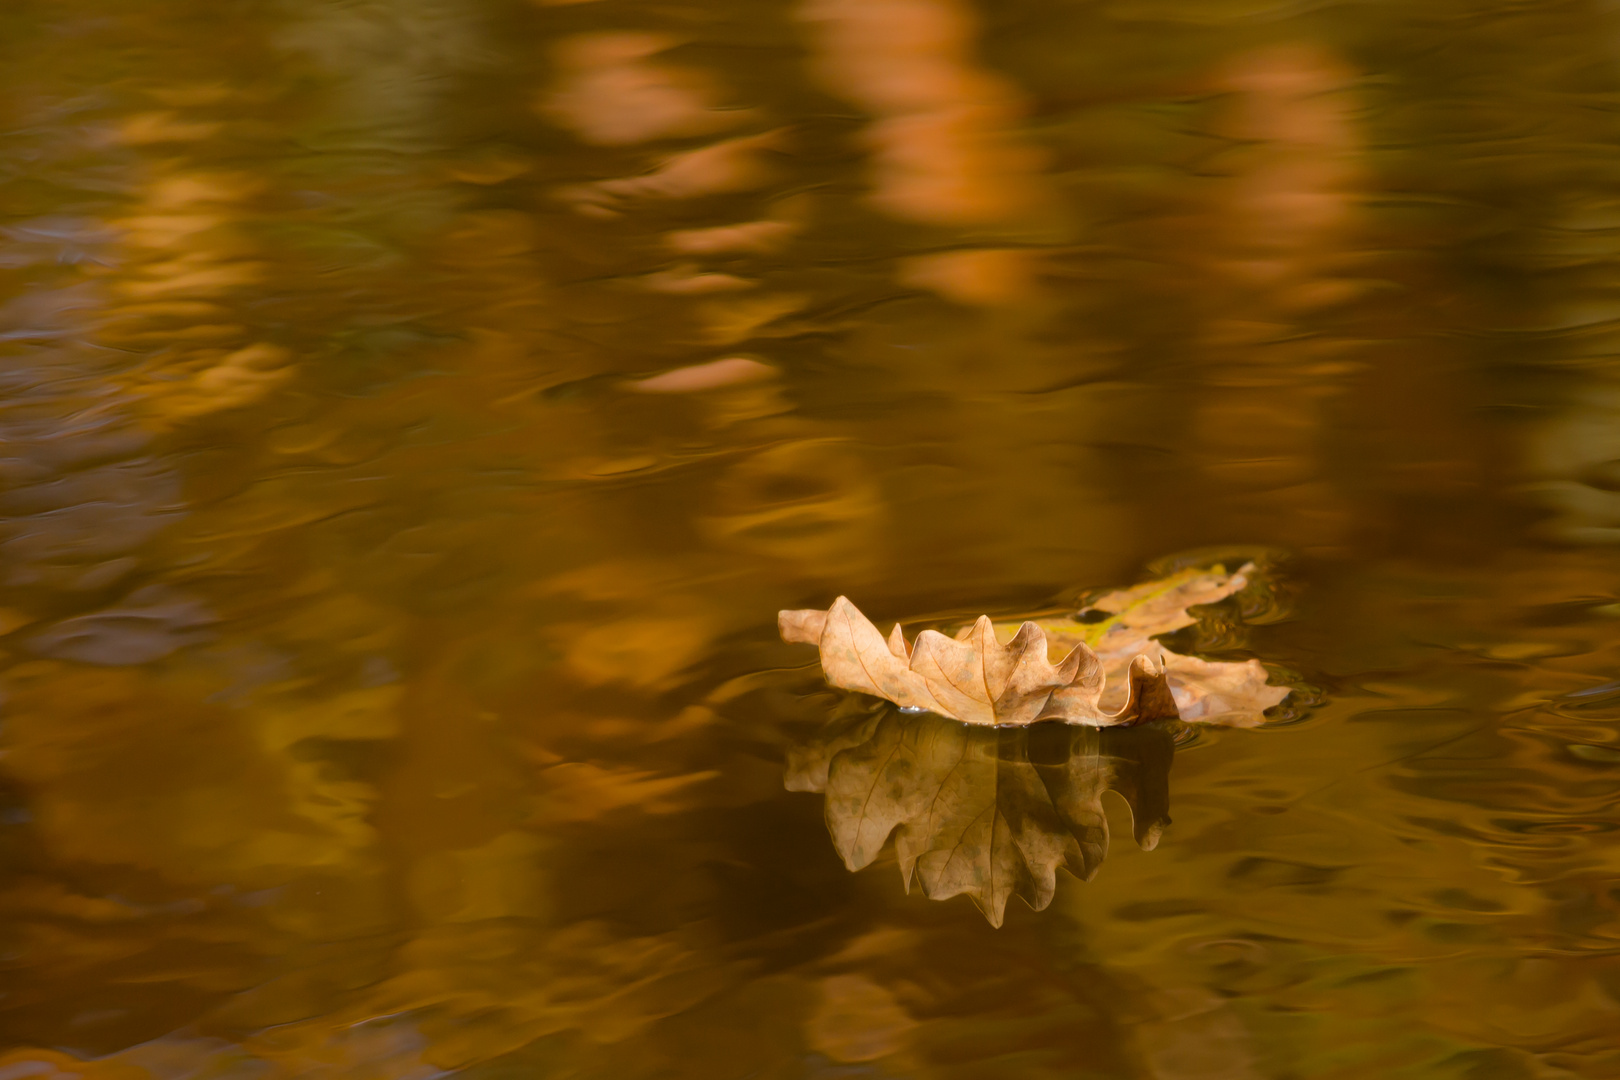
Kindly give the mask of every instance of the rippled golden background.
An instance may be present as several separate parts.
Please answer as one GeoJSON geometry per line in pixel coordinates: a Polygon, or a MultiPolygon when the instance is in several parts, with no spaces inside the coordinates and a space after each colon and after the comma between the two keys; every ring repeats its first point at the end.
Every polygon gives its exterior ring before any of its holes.
{"type": "MultiPolygon", "coordinates": [[[[6,0],[0,22],[0,1078],[848,1078],[1620,1078],[1620,362],[1620,10],[1588,3],[983,0],[6,0]],[[826,835],[819,796],[783,790],[784,757],[828,719],[874,704],[826,689],[808,656],[775,639],[774,612],[850,595],[878,620],[1013,615],[1140,579],[1173,552],[1235,545],[1270,554],[1272,603],[1218,611],[1176,641],[1179,651],[1268,662],[1297,675],[1303,706],[1269,729],[1205,732],[1176,751],[1165,837],[1151,853],[1118,844],[1093,882],[1064,881],[1043,913],[1013,902],[996,931],[962,898],[933,904],[880,867],[849,875],[826,835]]],[[[1124,802],[1107,797],[1116,837],[1131,833],[1124,802]]]]}

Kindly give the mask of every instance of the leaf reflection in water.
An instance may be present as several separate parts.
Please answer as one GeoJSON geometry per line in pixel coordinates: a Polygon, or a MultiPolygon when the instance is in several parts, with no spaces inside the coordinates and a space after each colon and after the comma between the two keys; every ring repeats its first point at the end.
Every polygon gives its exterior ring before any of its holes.
{"type": "Polygon", "coordinates": [[[825,816],[834,843],[848,870],[857,871],[874,862],[891,834],[905,888],[917,880],[926,896],[939,901],[966,893],[994,927],[1002,924],[1007,901],[1016,894],[1038,912],[1051,904],[1060,865],[1084,881],[1095,875],[1108,851],[1108,826],[1101,799],[1107,789],[1120,793],[1131,809],[1135,839],[1144,850],[1153,850],[1168,823],[1168,779],[1178,722],[1164,720],[1128,727],[1102,728],[1047,722],[1024,727],[974,727],[934,715],[888,710],[847,727],[834,729],[789,753],[787,789],[826,793],[825,816]]]}

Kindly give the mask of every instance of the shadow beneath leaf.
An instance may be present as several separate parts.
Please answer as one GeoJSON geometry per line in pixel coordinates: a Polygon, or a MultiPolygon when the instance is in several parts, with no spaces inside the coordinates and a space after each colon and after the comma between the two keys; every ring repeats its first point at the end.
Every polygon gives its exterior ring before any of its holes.
{"type": "Polygon", "coordinates": [[[825,818],[835,846],[850,871],[862,869],[877,857],[891,834],[905,888],[916,881],[931,900],[967,894],[995,927],[1002,925],[1007,900],[1016,894],[1038,912],[1052,902],[1060,865],[1084,881],[1095,875],[1107,853],[1109,834],[1101,797],[1106,790],[1116,790],[1131,807],[1135,837],[1142,849],[1152,850],[1168,823],[1168,778],[1179,722],[1161,721],[1126,727],[1104,728],[1048,722],[1019,727],[971,726],[930,714],[887,710],[829,730],[788,754],[787,789],[826,793],[825,818]]]}

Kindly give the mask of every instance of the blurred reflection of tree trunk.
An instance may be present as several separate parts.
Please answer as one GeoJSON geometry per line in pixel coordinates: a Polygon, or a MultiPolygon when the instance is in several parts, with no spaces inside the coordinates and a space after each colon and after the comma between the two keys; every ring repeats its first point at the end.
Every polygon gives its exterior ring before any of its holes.
{"type": "Polygon", "coordinates": [[[1358,286],[1345,275],[1353,267],[1356,215],[1362,192],[1363,137],[1355,125],[1350,69],[1327,49],[1302,43],[1253,50],[1226,60],[1212,82],[1223,98],[1211,130],[1225,145],[1207,165],[1219,176],[1205,223],[1191,230],[1189,255],[1202,272],[1196,304],[1204,314],[1196,348],[1202,385],[1192,431],[1199,466],[1227,504],[1222,516],[1247,538],[1329,548],[1345,541],[1348,507],[1323,473],[1324,407],[1342,388],[1353,343],[1331,331],[1333,307],[1354,295],[1358,286]]]}
{"type": "Polygon", "coordinates": [[[1032,587],[1115,568],[1134,533],[1115,489],[1109,458],[1095,446],[1115,436],[1120,389],[1081,386],[1100,375],[1094,341],[1066,339],[1066,300],[1046,282],[1055,256],[1074,240],[1070,210],[1048,170],[1048,152],[1027,130],[1032,103],[1011,72],[996,71],[981,56],[986,44],[978,10],[960,0],[806,0],[795,11],[806,30],[811,76],[826,93],[861,110],[864,185],[859,208],[894,223],[873,232],[889,242],[868,250],[906,293],[874,311],[834,347],[850,373],[881,372],[897,397],[892,422],[884,433],[900,519],[926,526],[930,542],[913,542],[907,563],[914,578],[933,581],[954,573],[935,563],[993,551],[1001,565],[974,566],[983,581],[1006,576],[1032,587]]]}

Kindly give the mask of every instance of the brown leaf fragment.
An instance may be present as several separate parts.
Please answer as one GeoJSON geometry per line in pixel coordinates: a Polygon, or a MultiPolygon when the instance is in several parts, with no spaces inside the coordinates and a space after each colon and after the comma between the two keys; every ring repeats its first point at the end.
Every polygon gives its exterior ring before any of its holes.
{"type": "Polygon", "coordinates": [[[820,639],[827,619],[827,612],[813,609],[783,610],[779,612],[779,632],[783,640],[790,643],[819,644],[820,639]]]}
{"type": "Polygon", "coordinates": [[[827,611],[783,611],[778,615],[783,640],[820,646],[823,670],[832,685],[872,693],[906,707],[923,708],[970,724],[1019,725],[1050,719],[1095,726],[1138,724],[1169,718],[1234,727],[1255,727],[1265,722],[1265,712],[1283,701],[1291,690],[1271,684],[1266,670],[1257,660],[1211,661],[1172,652],[1153,639],[1199,622],[1188,609],[1221,601],[1241,591],[1260,570],[1251,561],[1230,572],[1221,565],[1187,568],[1156,580],[1101,595],[1076,616],[994,624],[985,616],[949,635],[925,629],[909,648],[898,623],[884,643],[864,616],[843,596],[827,611]]]}
{"type": "MultiPolygon", "coordinates": [[[[950,715],[934,697],[926,680],[890,651],[888,644],[871,623],[845,597],[839,597],[827,612],[818,642],[825,670],[839,672],[832,680],[836,685],[873,694],[906,708],[919,708],[950,715]]],[[[814,623],[807,615],[804,624],[807,629],[814,623]]],[[[919,638],[918,649],[923,647],[919,638]]]]}
{"type": "Polygon", "coordinates": [[[1167,667],[1163,665],[1156,666],[1147,655],[1139,655],[1132,660],[1128,673],[1128,698],[1125,706],[1117,716],[1116,723],[1139,723],[1162,719],[1180,719],[1179,709],[1167,680],[1167,667]]]}
{"type": "Polygon", "coordinates": [[[1212,723],[1235,727],[1255,727],[1264,722],[1264,711],[1282,702],[1290,693],[1289,687],[1268,685],[1268,673],[1258,660],[1250,659],[1241,663],[1208,661],[1195,657],[1178,655],[1165,650],[1164,657],[1170,687],[1183,719],[1191,722],[1212,723]]]}
{"type": "Polygon", "coordinates": [[[818,644],[824,672],[832,685],[873,694],[906,708],[920,708],[971,724],[1023,725],[1047,718],[1094,725],[1133,723],[1177,715],[1164,671],[1143,657],[1129,669],[1129,695],[1122,711],[1107,715],[1097,705],[1104,681],[1101,663],[1087,644],[1078,644],[1059,664],[1050,663],[1045,633],[1036,623],[1026,622],[1005,646],[997,640],[993,623],[983,616],[957,640],[931,630],[922,631],[908,650],[899,624],[886,640],[847,598],[839,597],[827,611],[803,610],[779,612],[779,628],[784,641],[818,644]]]}
{"type": "Polygon", "coordinates": [[[1090,608],[1116,616],[1118,621],[1104,640],[1117,639],[1122,645],[1192,625],[1197,619],[1187,611],[1190,607],[1218,602],[1244,588],[1257,567],[1251,561],[1230,574],[1219,568],[1210,571],[1190,570],[1166,578],[1107,593],[1092,601],[1090,608]]]}
{"type": "Polygon", "coordinates": [[[904,637],[901,624],[896,623],[890,633],[887,643],[892,654],[898,658],[909,662],[910,656],[910,651],[904,637]]]}
{"type": "MultiPolygon", "coordinates": [[[[1047,635],[1050,647],[1059,649],[1086,643],[1097,653],[1109,685],[1099,698],[1103,710],[1123,708],[1129,665],[1146,650],[1157,656],[1165,669],[1169,686],[1183,721],[1250,728],[1265,723],[1265,711],[1282,702],[1291,693],[1287,687],[1269,684],[1267,672],[1258,661],[1210,661],[1178,654],[1155,643],[1152,638],[1193,625],[1198,620],[1188,609],[1222,600],[1241,590],[1258,571],[1254,563],[1246,563],[1230,573],[1220,566],[1184,570],[1161,579],[1108,593],[1091,602],[1082,618],[1042,618],[1038,624],[1047,635]]],[[[1009,641],[1015,633],[1012,623],[997,624],[998,637],[1009,641]]]]}

